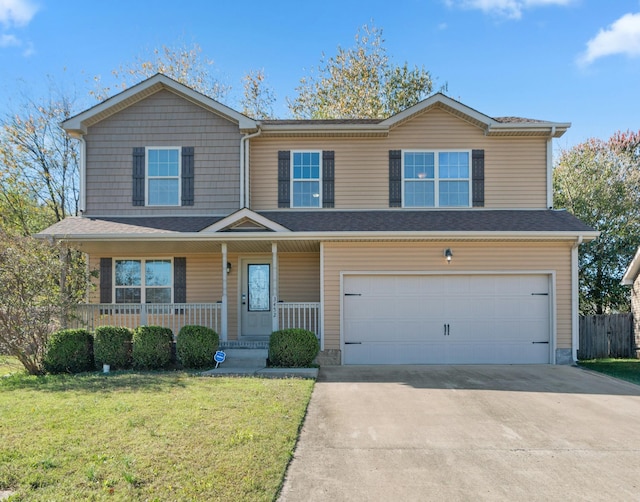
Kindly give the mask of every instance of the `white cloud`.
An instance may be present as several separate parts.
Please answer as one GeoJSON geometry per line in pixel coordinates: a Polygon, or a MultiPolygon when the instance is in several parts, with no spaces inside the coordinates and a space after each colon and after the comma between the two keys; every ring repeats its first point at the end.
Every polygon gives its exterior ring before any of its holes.
{"type": "Polygon", "coordinates": [[[640,56],[640,13],[633,14],[628,13],[617,20],[606,29],[601,29],[597,35],[587,42],[587,48],[585,52],[578,60],[580,64],[589,64],[599,58],[617,54],[625,54],[632,57],[636,56],[640,56]]]}
{"type": "Polygon", "coordinates": [[[28,24],[34,16],[38,10],[38,6],[34,4],[31,0],[0,0],[0,23],[6,26],[24,26],[28,24]]]}
{"type": "Polygon", "coordinates": [[[575,0],[445,0],[446,4],[451,7],[455,7],[480,10],[486,14],[492,14],[513,19],[520,19],[524,10],[542,6],[567,6],[575,0]]]}
{"type": "Polygon", "coordinates": [[[21,43],[14,35],[6,34],[0,34],[0,47],[4,47],[17,46],[21,45],[21,43]]]}

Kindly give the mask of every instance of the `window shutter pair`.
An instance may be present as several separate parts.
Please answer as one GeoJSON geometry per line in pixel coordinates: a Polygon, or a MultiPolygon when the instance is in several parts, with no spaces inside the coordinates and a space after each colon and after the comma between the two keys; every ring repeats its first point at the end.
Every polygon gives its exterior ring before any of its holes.
{"type": "MultiPolygon", "coordinates": [[[[186,257],[175,257],[173,261],[173,269],[174,282],[173,287],[174,303],[186,303],[187,294],[186,279],[186,257]]],[[[112,293],[113,289],[112,272],[113,263],[112,258],[100,258],[100,303],[113,303],[112,293]]]]}
{"type": "MultiPolygon", "coordinates": [[[[335,179],[335,155],[334,151],[322,151],[322,199],[324,208],[333,208],[335,204],[335,193],[334,189],[335,179]]],[[[290,197],[291,163],[291,155],[290,151],[278,151],[278,208],[289,208],[291,204],[290,197]]]]}
{"type": "MultiPolygon", "coordinates": [[[[194,174],[195,169],[194,156],[194,147],[183,147],[181,154],[182,161],[181,170],[181,183],[182,187],[181,202],[182,206],[194,206],[194,174]]],[[[132,202],[133,206],[145,206],[145,147],[133,147],[133,181],[132,202]]]]}
{"type": "MultiPolygon", "coordinates": [[[[402,207],[402,150],[389,150],[389,207],[402,207]]],[[[484,207],[484,150],[472,150],[472,207],[484,207]]]]}

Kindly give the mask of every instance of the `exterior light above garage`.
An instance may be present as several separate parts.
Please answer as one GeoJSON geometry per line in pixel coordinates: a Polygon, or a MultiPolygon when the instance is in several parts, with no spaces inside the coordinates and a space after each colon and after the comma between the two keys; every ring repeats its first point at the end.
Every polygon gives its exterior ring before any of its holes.
{"type": "Polygon", "coordinates": [[[448,264],[450,264],[453,256],[452,250],[449,248],[448,248],[444,250],[444,256],[446,259],[448,264]]]}

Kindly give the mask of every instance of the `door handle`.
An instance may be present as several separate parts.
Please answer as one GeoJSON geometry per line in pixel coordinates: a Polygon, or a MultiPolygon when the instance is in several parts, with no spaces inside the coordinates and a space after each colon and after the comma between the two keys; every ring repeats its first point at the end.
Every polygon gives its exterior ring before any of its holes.
{"type": "Polygon", "coordinates": [[[245,305],[246,303],[246,294],[242,294],[242,305],[245,305]]]}
{"type": "Polygon", "coordinates": [[[450,324],[446,324],[445,322],[444,327],[444,336],[449,336],[450,334],[450,324]]]}

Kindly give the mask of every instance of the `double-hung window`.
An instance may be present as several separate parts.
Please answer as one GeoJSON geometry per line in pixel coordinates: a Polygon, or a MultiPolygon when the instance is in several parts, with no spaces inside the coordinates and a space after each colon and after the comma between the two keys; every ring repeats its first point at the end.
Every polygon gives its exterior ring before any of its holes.
{"type": "Polygon", "coordinates": [[[470,171],[470,151],[403,151],[403,207],[470,207],[471,182],[470,171]]]}
{"type": "Polygon", "coordinates": [[[181,176],[180,169],[181,163],[179,147],[146,147],[147,205],[152,206],[180,206],[180,190],[181,176]]]}
{"type": "Polygon", "coordinates": [[[292,195],[291,202],[292,207],[309,208],[315,208],[322,207],[321,192],[322,183],[321,176],[321,161],[322,155],[320,151],[295,151],[291,153],[291,165],[292,169],[291,184],[291,191],[292,195]]]}
{"type": "Polygon", "coordinates": [[[115,259],[114,275],[115,303],[172,303],[173,284],[172,259],[115,259]]]}

